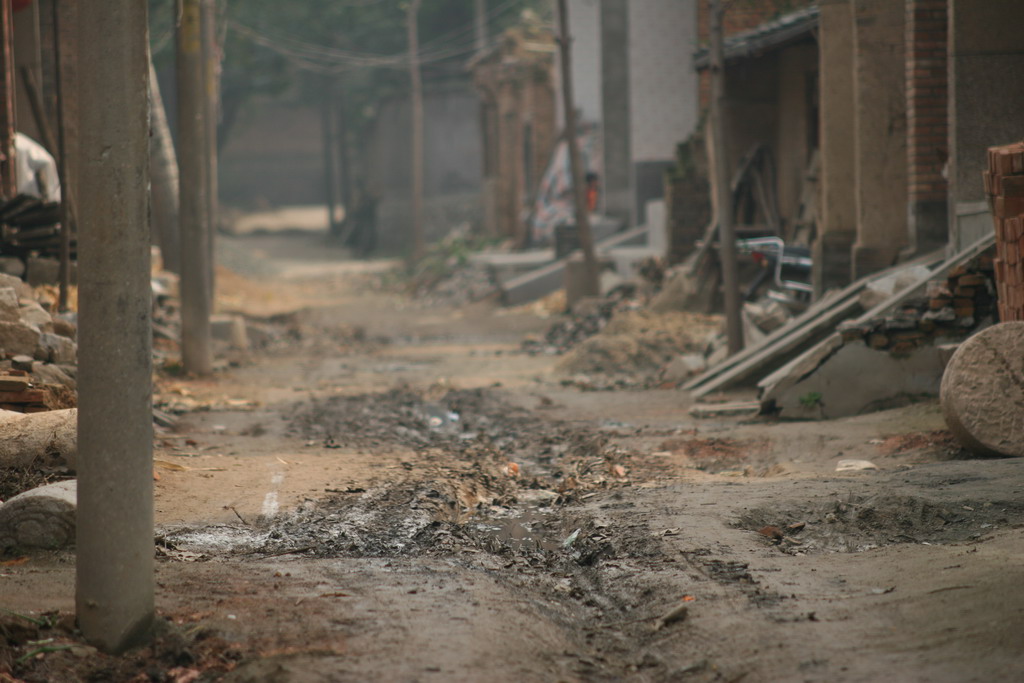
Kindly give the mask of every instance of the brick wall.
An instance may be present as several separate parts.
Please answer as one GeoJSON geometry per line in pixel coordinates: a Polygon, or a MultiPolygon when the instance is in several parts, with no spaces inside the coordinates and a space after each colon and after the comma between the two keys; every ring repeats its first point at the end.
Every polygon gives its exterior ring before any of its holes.
{"type": "MultiPolygon", "coordinates": [[[[728,2],[724,17],[724,30],[726,38],[731,35],[752,29],[783,14],[815,4],[816,0],[735,0],[728,2]]],[[[710,17],[708,0],[698,0],[698,43],[703,46],[709,44],[710,34],[710,17]]],[[[710,101],[710,73],[706,70],[700,73],[700,100],[702,109],[707,107],[710,101]]]]}
{"type": "Polygon", "coordinates": [[[910,203],[945,202],[947,195],[947,182],[942,173],[948,155],[947,70],[947,0],[906,0],[906,55],[909,195],[910,203]]]}

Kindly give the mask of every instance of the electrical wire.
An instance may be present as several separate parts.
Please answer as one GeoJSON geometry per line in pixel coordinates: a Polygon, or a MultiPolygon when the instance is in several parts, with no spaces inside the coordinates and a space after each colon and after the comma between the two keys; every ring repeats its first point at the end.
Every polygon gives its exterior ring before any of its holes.
{"type": "MultiPolygon", "coordinates": [[[[227,27],[257,44],[275,52],[301,68],[321,73],[334,74],[361,69],[374,68],[409,69],[410,61],[408,52],[386,55],[348,50],[312,43],[283,34],[269,35],[234,19],[226,19],[227,27]]],[[[474,23],[433,39],[425,44],[418,55],[419,65],[428,65],[471,54],[477,51],[474,23]]],[[[522,0],[507,0],[488,12],[484,24],[490,27],[519,4],[522,0]]]]}

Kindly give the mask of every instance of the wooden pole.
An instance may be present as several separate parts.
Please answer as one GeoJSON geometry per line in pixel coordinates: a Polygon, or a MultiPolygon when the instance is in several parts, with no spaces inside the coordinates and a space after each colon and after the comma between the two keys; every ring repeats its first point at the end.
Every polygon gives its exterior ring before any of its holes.
{"type": "Polygon", "coordinates": [[[71,278],[71,252],[72,236],[76,229],[76,216],[72,200],[77,181],[76,171],[77,167],[73,162],[78,160],[79,155],[71,152],[77,136],[78,91],[76,87],[76,73],[78,36],[77,32],[78,4],[64,0],[53,0],[53,18],[57,137],[57,152],[58,174],[61,182],[59,302],[58,309],[66,312],[69,308],[69,294],[71,278]]]}
{"type": "Polygon", "coordinates": [[[408,37],[411,115],[411,211],[413,246],[412,258],[414,262],[418,261],[425,255],[425,243],[423,217],[424,189],[424,121],[422,83],[419,63],[418,16],[421,0],[410,0],[407,21],[408,37]]]}
{"type": "Polygon", "coordinates": [[[575,211],[575,217],[579,240],[584,260],[584,280],[580,291],[585,295],[597,295],[599,291],[599,272],[593,242],[585,193],[584,174],[578,143],[572,74],[571,53],[571,38],[569,34],[567,0],[558,0],[560,32],[559,42],[560,46],[563,105],[565,113],[565,132],[569,152],[575,211]]]}
{"type": "Polygon", "coordinates": [[[149,639],[154,617],[154,513],[152,469],[152,332],[150,279],[150,241],[147,227],[148,165],[148,42],[147,3],[131,0],[107,0],[81,7],[79,14],[80,114],[81,190],[79,194],[80,260],[78,415],[76,609],[78,624],[87,641],[104,651],[117,653],[149,639]]]}
{"type": "Polygon", "coordinates": [[[150,87],[151,107],[150,114],[152,131],[150,141],[151,195],[151,225],[162,254],[165,269],[176,274],[181,272],[180,262],[181,252],[179,209],[179,178],[177,157],[169,127],[165,108],[155,70],[151,60],[150,65],[150,87]]]}
{"type": "Polygon", "coordinates": [[[7,199],[12,199],[17,193],[17,186],[15,156],[15,99],[16,84],[14,70],[13,43],[13,21],[11,1],[3,0],[0,4],[0,80],[2,78],[3,100],[0,104],[0,193],[7,199]]]}
{"type": "Polygon", "coordinates": [[[210,252],[206,171],[207,144],[205,122],[206,107],[201,42],[201,0],[179,0],[180,8],[177,32],[177,71],[179,170],[179,207],[181,250],[181,282],[182,360],[186,372],[202,376],[212,374],[212,357],[210,322],[211,302],[210,291],[210,252]]]}
{"type": "Polygon", "coordinates": [[[714,174],[713,183],[719,238],[719,254],[722,272],[728,348],[730,355],[741,351],[744,345],[741,318],[741,306],[737,267],[736,240],[733,222],[729,170],[726,162],[724,121],[725,91],[723,7],[720,0],[708,0],[711,20],[711,99],[710,116],[714,155],[714,174]]]}

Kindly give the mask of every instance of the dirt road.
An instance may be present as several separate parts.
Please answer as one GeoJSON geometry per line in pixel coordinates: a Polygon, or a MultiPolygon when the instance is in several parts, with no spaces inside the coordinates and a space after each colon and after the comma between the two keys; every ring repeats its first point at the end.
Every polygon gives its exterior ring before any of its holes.
{"type": "MultiPolygon", "coordinates": [[[[178,434],[163,437],[157,448],[158,608],[164,627],[156,645],[119,659],[79,649],[40,653],[11,666],[15,679],[32,680],[427,681],[1015,681],[1024,669],[1024,461],[965,459],[946,435],[937,406],[927,404],[830,423],[695,421],[687,415],[688,398],[675,390],[584,392],[560,384],[551,357],[520,354],[519,341],[548,321],[479,304],[462,310],[420,309],[395,295],[367,290],[357,269],[340,267],[322,250],[259,235],[235,239],[231,249],[241,265],[262,254],[261,284],[239,279],[230,284],[236,304],[277,312],[301,303],[314,305],[289,319],[292,339],[209,381],[166,379],[160,397],[203,408],[184,414],[178,434]],[[840,459],[869,459],[878,469],[836,473],[840,459]]],[[[73,610],[73,554],[0,567],[3,608],[29,616],[73,610]]],[[[52,628],[29,627],[23,643],[67,628],[57,615],[52,628]]]]}

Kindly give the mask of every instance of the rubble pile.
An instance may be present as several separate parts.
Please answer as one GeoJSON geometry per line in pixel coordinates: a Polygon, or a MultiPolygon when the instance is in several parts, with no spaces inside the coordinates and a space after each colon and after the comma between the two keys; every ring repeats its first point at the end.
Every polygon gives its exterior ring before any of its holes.
{"type": "Polygon", "coordinates": [[[863,323],[849,322],[840,324],[838,328],[845,342],[861,340],[872,349],[889,351],[896,355],[909,353],[919,347],[933,343],[938,339],[961,339],[973,330],[993,322],[996,305],[993,256],[987,253],[979,256],[969,263],[951,270],[945,282],[931,283],[926,296],[908,300],[886,317],[863,323]]]}
{"type": "Polygon", "coordinates": [[[50,314],[54,304],[44,292],[38,293],[17,277],[0,273],[0,409],[28,413],[75,406],[75,385],[77,346],[75,341],[77,332],[75,313],[50,314]]]}
{"type": "Polygon", "coordinates": [[[556,369],[567,375],[602,375],[610,377],[628,377],[633,384],[644,386],[657,382],[663,368],[682,354],[703,353],[713,338],[718,334],[721,324],[720,316],[680,312],[656,314],[646,310],[629,310],[616,313],[600,333],[586,340],[565,354],[556,369]]]}
{"type": "Polygon", "coordinates": [[[445,238],[430,246],[427,254],[417,262],[415,270],[404,279],[403,289],[415,299],[419,305],[430,307],[458,307],[481,300],[497,291],[497,283],[487,265],[474,263],[469,258],[472,253],[488,246],[486,239],[473,234],[469,223],[454,227],[445,238]]]}
{"type": "Polygon", "coordinates": [[[431,307],[460,307],[484,299],[496,291],[497,285],[489,268],[485,265],[468,262],[454,265],[448,273],[439,279],[423,282],[412,288],[412,295],[420,305],[431,307]]]}
{"type": "Polygon", "coordinates": [[[602,331],[617,312],[624,311],[639,310],[643,304],[636,298],[637,286],[631,283],[625,283],[615,288],[603,297],[587,297],[576,303],[568,317],[551,325],[542,338],[528,337],[522,344],[523,350],[534,355],[543,353],[552,355],[565,353],[579,344],[602,331]]]}

